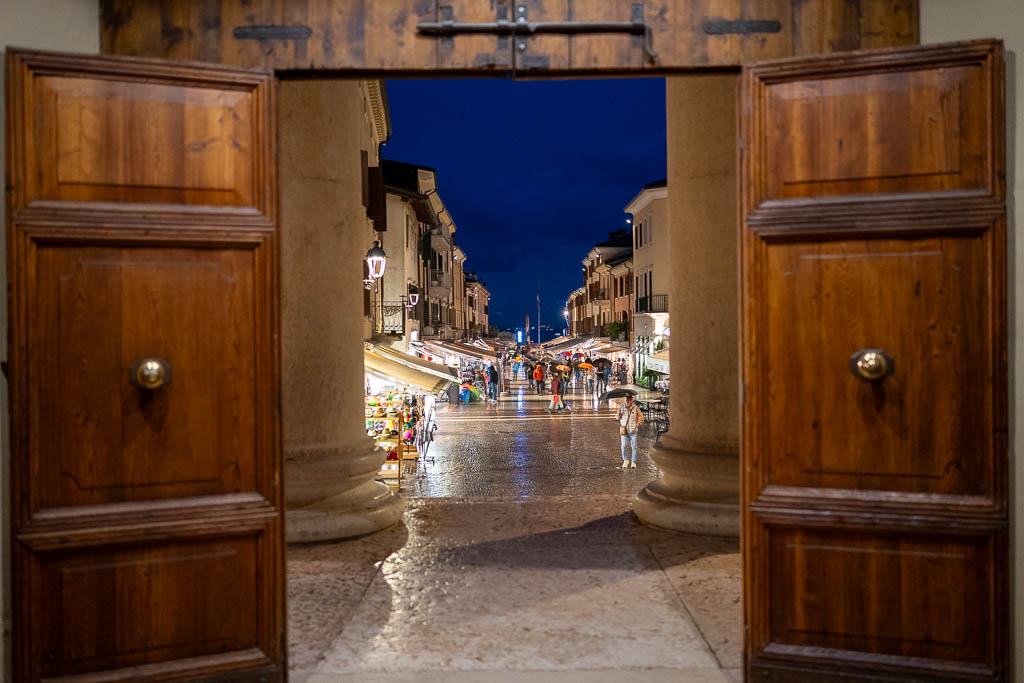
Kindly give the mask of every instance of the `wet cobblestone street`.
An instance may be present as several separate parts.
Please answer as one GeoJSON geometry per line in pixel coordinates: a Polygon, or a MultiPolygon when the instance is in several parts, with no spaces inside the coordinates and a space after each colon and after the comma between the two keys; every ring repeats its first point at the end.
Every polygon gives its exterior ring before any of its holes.
{"type": "Polygon", "coordinates": [[[403,494],[412,497],[541,496],[566,495],[633,494],[660,473],[647,454],[655,438],[652,424],[643,425],[638,438],[637,469],[622,470],[619,452],[619,438],[613,405],[597,405],[593,396],[582,392],[566,394],[566,400],[572,412],[545,413],[550,395],[536,395],[518,383],[498,404],[439,404],[437,430],[425,463],[407,463],[403,494]]]}
{"type": "Polygon", "coordinates": [[[630,508],[634,493],[659,474],[648,455],[654,434],[641,434],[637,469],[622,470],[613,407],[595,405],[592,397],[569,395],[572,413],[546,414],[547,399],[522,390],[496,404],[441,406],[430,462],[409,464],[402,493],[408,502],[403,524],[367,536],[339,542],[291,546],[288,551],[290,680],[304,683],[466,683],[486,680],[501,683],[593,683],[693,681],[735,682],[741,679],[741,577],[738,540],[678,533],[640,525],[630,508]]]}

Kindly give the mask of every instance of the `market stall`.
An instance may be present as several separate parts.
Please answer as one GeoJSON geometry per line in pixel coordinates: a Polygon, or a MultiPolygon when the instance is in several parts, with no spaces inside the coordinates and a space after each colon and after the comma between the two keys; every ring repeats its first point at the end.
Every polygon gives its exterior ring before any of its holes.
{"type": "Polygon", "coordinates": [[[436,339],[415,344],[418,352],[446,359],[450,366],[458,368],[457,373],[460,385],[459,390],[459,400],[466,403],[481,401],[486,396],[485,375],[487,363],[498,363],[498,353],[474,344],[467,344],[456,342],[443,342],[436,339]]]}
{"type": "Polygon", "coordinates": [[[380,472],[380,478],[400,490],[404,460],[425,458],[435,427],[434,415],[437,395],[447,389],[457,379],[451,368],[423,360],[387,347],[367,345],[363,352],[366,380],[364,415],[367,434],[388,454],[380,472]]]}

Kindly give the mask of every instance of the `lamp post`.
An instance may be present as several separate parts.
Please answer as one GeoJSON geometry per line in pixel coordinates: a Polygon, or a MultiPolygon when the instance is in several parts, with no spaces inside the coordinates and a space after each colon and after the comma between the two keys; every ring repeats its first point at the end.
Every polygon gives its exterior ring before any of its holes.
{"type": "Polygon", "coordinates": [[[408,305],[410,308],[415,307],[418,302],[419,297],[419,293],[418,288],[415,284],[410,284],[408,290],[408,305]]]}
{"type": "Polygon", "coordinates": [[[563,311],[564,318],[566,323],[565,328],[565,332],[567,336],[569,332],[569,312],[567,307],[563,311]]]}

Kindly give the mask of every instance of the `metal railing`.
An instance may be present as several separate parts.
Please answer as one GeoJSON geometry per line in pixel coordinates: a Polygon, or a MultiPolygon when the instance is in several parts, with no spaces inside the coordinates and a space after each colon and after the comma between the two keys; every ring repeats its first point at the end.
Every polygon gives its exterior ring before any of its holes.
{"type": "Polygon", "coordinates": [[[401,336],[405,334],[406,310],[405,301],[385,301],[375,303],[373,307],[373,329],[375,334],[401,336]]]}
{"type": "Polygon", "coordinates": [[[635,312],[640,313],[668,313],[668,295],[663,294],[661,295],[650,295],[637,298],[635,312]]]}
{"type": "Polygon", "coordinates": [[[447,289],[451,288],[451,274],[446,272],[439,272],[435,271],[430,274],[429,281],[430,288],[442,288],[447,289]]]}

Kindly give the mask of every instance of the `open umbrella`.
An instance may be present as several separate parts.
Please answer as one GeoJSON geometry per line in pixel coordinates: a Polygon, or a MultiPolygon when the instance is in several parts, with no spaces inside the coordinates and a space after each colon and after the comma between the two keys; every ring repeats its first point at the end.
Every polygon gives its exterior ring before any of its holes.
{"type": "Polygon", "coordinates": [[[606,358],[599,358],[594,360],[593,364],[597,367],[611,367],[612,364],[610,360],[606,358]]]}
{"type": "Polygon", "coordinates": [[[624,398],[628,396],[636,396],[637,392],[630,389],[617,388],[609,391],[599,396],[598,400],[603,402],[615,398],[624,398]]]}
{"type": "Polygon", "coordinates": [[[582,362],[584,363],[579,363],[577,367],[584,369],[590,369],[594,368],[594,365],[590,363],[582,362]]]}
{"type": "Polygon", "coordinates": [[[571,371],[571,367],[564,365],[557,365],[555,369],[568,372],[569,371],[571,371]]]}

